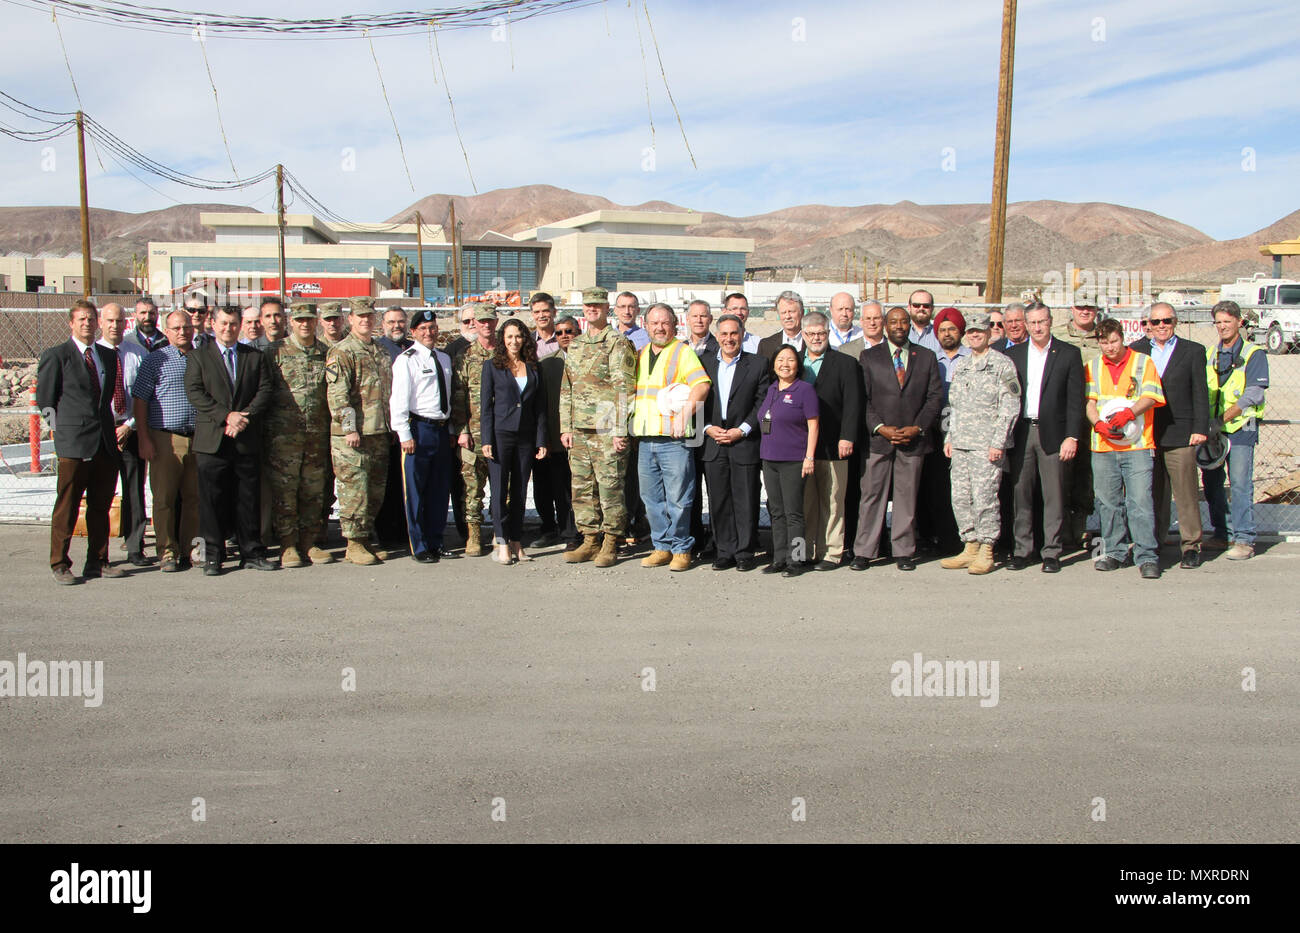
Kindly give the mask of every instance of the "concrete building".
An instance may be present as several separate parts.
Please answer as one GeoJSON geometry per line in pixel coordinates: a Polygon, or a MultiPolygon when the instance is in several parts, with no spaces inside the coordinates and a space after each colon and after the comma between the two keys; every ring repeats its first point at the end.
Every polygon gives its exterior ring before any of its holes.
{"type": "MultiPolygon", "coordinates": [[[[73,253],[63,256],[43,253],[34,257],[18,254],[0,255],[0,291],[13,292],[32,292],[49,291],[81,295],[84,285],[84,273],[81,253],[73,253]]],[[[133,291],[128,272],[113,265],[91,258],[91,292],[98,293],[133,291]]]]}

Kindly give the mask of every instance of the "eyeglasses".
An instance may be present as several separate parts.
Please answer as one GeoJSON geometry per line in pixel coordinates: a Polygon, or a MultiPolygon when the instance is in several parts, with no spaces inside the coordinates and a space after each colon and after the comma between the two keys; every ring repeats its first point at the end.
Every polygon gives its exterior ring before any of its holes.
{"type": "Polygon", "coordinates": [[[1148,322],[1152,325],[1170,325],[1174,323],[1174,318],[1169,317],[1167,318],[1150,318],[1148,322]]]}
{"type": "Polygon", "coordinates": [[[920,303],[912,302],[910,307],[917,308],[933,308],[933,303],[920,303]]]}

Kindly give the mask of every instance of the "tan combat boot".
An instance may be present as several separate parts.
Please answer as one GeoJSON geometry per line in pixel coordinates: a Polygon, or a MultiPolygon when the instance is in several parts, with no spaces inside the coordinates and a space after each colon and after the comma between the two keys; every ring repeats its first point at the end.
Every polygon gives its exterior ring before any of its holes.
{"type": "Polygon", "coordinates": [[[366,548],[363,542],[357,539],[348,539],[345,559],[352,563],[363,566],[371,566],[379,563],[378,558],[366,548]]]}
{"type": "Polygon", "coordinates": [[[469,523],[467,526],[468,532],[465,547],[465,556],[480,556],[484,553],[481,540],[481,523],[469,523]]]}
{"type": "Polygon", "coordinates": [[[642,559],[640,566],[650,568],[662,566],[669,564],[673,559],[673,554],[668,551],[656,549],[642,559]]]}
{"type": "Polygon", "coordinates": [[[328,564],[334,562],[334,557],[330,552],[317,545],[315,533],[306,532],[301,535],[299,545],[299,554],[314,564],[328,564]]]}
{"type": "Polygon", "coordinates": [[[280,563],[282,568],[299,568],[305,566],[304,562],[292,536],[286,536],[281,539],[281,544],[280,563]]]}
{"type": "Polygon", "coordinates": [[[995,562],[992,543],[979,543],[978,548],[978,553],[976,557],[969,565],[968,574],[982,575],[993,571],[995,562]]]}
{"type": "Polygon", "coordinates": [[[599,549],[598,536],[594,534],[584,534],[582,545],[564,554],[564,560],[569,563],[579,563],[592,560],[596,555],[599,549]]]}
{"type": "Polygon", "coordinates": [[[600,550],[594,561],[594,566],[603,568],[613,566],[617,561],[618,536],[606,532],[600,550]]]}
{"type": "Polygon", "coordinates": [[[669,566],[670,571],[677,572],[689,570],[692,564],[692,558],[690,552],[681,552],[679,553],[673,553],[671,557],[671,562],[669,566]]]}
{"type": "Polygon", "coordinates": [[[964,550],[959,554],[940,561],[940,566],[945,569],[963,569],[969,567],[976,558],[979,552],[979,542],[965,542],[964,550]]]}

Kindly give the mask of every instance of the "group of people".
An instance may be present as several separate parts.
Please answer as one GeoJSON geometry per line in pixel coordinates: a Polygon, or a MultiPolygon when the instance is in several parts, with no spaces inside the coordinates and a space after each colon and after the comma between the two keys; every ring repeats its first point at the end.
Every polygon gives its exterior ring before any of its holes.
{"type": "Polygon", "coordinates": [[[765,487],[773,540],[764,574],[866,568],[883,556],[908,572],[926,547],[957,551],[940,565],[978,575],[993,571],[998,540],[1010,545],[1009,570],[1023,570],[1037,552],[1044,572],[1058,572],[1062,554],[1082,545],[1094,506],[1100,527],[1093,566],[1114,571],[1131,557],[1144,579],[1160,577],[1159,547],[1177,504],[1183,568],[1197,567],[1202,547],[1222,546],[1233,560],[1254,556],[1253,459],[1268,380],[1267,356],[1241,336],[1241,310],[1226,300],[1213,308],[1219,340],[1213,349],[1175,335],[1176,310],[1158,302],[1147,313],[1148,336],[1126,347],[1122,327],[1080,296],[1061,324],[1037,301],[965,316],[918,289],[903,308],[836,294],[824,315],[787,290],[775,302],[782,330],[760,340],[747,331],[748,301],[740,292],[726,295],[717,322],[707,301],[689,303],[683,328],[667,303],[642,310],[634,293],[618,294],[586,288],[581,318],[559,314],[551,295],[531,296],[532,327],[483,303],[460,307],[457,332],[442,333],[434,311],[376,310],[372,299],[285,305],[271,296],[258,308],[212,307],[195,297],[160,320],[152,300],[137,302],[132,329],[122,306],[78,301],[69,312],[70,339],[41,355],[36,394],[54,435],[59,477],[51,533],[51,566],[57,582],[74,583],[69,545],[84,495],[88,550],[82,578],[123,576],[109,560],[109,505],[121,480],[121,531],[130,563],[144,567],[144,476],[151,484],[157,557],[165,573],[198,564],[218,576],[232,547],[243,565],[265,571],[333,561],[324,533],[336,492],[348,562],[376,564],[399,533],[417,563],[462,556],[445,545],[449,502],[467,557],[484,555],[483,504],[490,489],[491,559],[507,565],[533,559],[522,544],[529,483],[542,527],[532,546],[564,545],[565,562],[612,566],[643,529],[651,546],[641,565],[684,572],[704,557],[716,571],[757,569],[761,488],[765,487]],[[1202,539],[1198,473],[1202,473],[1214,537],[1202,539]]]}

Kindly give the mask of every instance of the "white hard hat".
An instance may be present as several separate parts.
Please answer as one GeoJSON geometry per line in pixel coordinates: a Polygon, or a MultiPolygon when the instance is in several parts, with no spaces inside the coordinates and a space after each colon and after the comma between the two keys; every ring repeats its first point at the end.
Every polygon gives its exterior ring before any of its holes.
{"type": "MultiPolygon", "coordinates": [[[[1121,428],[1122,436],[1119,440],[1109,439],[1113,447],[1130,447],[1140,441],[1145,425],[1147,414],[1143,413],[1126,424],[1121,428]]],[[[1107,420],[1122,411],[1131,408],[1127,399],[1115,398],[1107,401],[1101,408],[1100,413],[1103,420],[1107,420]]]]}
{"type": "Polygon", "coordinates": [[[657,404],[661,414],[670,416],[680,413],[690,395],[690,387],[680,383],[674,383],[659,390],[657,394],[657,404]]]}

